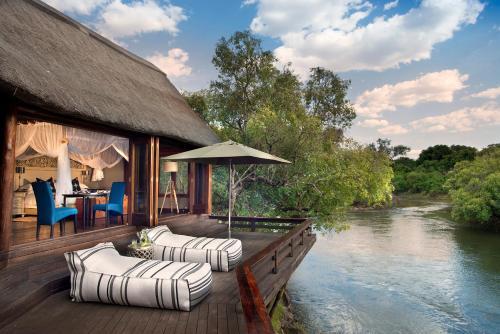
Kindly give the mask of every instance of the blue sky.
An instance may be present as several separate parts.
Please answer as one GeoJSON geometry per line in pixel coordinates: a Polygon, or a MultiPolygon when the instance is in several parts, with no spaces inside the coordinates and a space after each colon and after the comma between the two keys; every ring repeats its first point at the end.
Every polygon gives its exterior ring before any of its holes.
{"type": "Polygon", "coordinates": [[[291,62],[295,71],[305,81],[309,67],[320,66],[331,69],[352,82],[349,96],[356,108],[358,117],[348,134],[362,143],[369,143],[380,137],[390,138],[395,143],[411,146],[413,158],[422,149],[435,144],[461,144],[479,147],[500,142],[500,1],[468,0],[405,0],[393,1],[341,0],[312,0],[306,1],[284,0],[207,1],[117,0],[45,0],[50,4],[135,53],[149,60],[162,69],[179,89],[191,91],[206,88],[216,76],[211,60],[216,42],[223,36],[228,37],[235,31],[249,29],[262,39],[264,47],[273,51],[281,63],[291,62]]]}

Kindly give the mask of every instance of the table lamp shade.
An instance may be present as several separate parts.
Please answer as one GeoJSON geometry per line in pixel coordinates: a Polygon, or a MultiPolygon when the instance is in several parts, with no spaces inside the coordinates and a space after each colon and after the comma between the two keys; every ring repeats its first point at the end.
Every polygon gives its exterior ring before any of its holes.
{"type": "Polygon", "coordinates": [[[176,172],[178,171],[178,167],[177,162],[169,161],[164,161],[163,164],[163,171],[169,173],[167,172],[173,173],[171,172],[176,172]]]}

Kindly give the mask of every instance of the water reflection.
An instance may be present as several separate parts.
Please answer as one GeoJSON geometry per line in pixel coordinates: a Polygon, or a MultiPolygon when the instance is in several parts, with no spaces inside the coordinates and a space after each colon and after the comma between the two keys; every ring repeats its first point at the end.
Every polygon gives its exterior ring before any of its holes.
{"type": "Polygon", "coordinates": [[[482,232],[458,225],[441,217],[432,217],[432,213],[446,207],[446,203],[437,202],[431,204],[419,203],[382,211],[357,212],[349,215],[350,229],[340,233],[319,234],[317,243],[293,276],[289,284],[289,291],[297,314],[310,333],[439,333],[443,332],[464,333],[500,332],[500,235],[482,232]]]}

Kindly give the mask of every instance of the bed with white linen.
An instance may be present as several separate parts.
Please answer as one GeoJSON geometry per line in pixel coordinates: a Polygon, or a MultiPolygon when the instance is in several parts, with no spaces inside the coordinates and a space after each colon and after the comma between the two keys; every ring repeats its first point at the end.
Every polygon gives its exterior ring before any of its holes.
{"type": "Polygon", "coordinates": [[[111,242],[99,244],[92,248],[64,253],[70,272],[71,286],[70,295],[73,301],[80,302],[98,302],[114,304],[138,306],[189,311],[209,294],[212,284],[212,273],[208,264],[149,260],[131,257],[121,256],[111,242]]]}
{"type": "Polygon", "coordinates": [[[203,237],[197,237],[181,235],[172,233],[167,226],[159,226],[146,231],[153,244],[153,259],[184,262],[209,263],[213,271],[222,271],[226,272],[231,270],[241,261],[242,255],[242,244],[240,240],[236,239],[223,239],[203,237]]]}

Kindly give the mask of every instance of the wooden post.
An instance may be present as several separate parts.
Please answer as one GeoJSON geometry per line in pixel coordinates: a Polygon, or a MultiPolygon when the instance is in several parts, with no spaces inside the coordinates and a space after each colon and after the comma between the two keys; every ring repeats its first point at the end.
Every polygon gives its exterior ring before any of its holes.
{"type": "Polygon", "coordinates": [[[275,249],[273,257],[274,265],[273,269],[273,273],[276,274],[278,273],[278,249],[275,249]]]}
{"type": "Polygon", "coordinates": [[[159,183],[160,174],[159,153],[159,137],[152,137],[152,155],[151,159],[152,169],[152,176],[151,174],[152,182],[152,203],[150,204],[152,207],[152,218],[150,226],[157,226],[159,222],[158,221],[158,205],[159,183]]]}
{"type": "Polygon", "coordinates": [[[189,162],[188,173],[188,210],[190,213],[194,213],[195,197],[195,174],[196,164],[191,162],[190,164],[189,162]]]}
{"type": "Polygon", "coordinates": [[[207,167],[207,171],[206,175],[207,179],[207,195],[206,193],[207,198],[206,200],[207,204],[206,209],[206,213],[211,214],[212,212],[212,166],[210,163],[207,167]]]}
{"type": "Polygon", "coordinates": [[[0,243],[0,251],[9,251],[10,247],[10,242],[12,230],[12,218],[13,186],[15,163],[15,142],[17,117],[15,107],[11,104],[4,104],[0,105],[1,113],[0,134],[1,138],[0,143],[1,147],[0,150],[1,154],[0,159],[0,243]]]}

